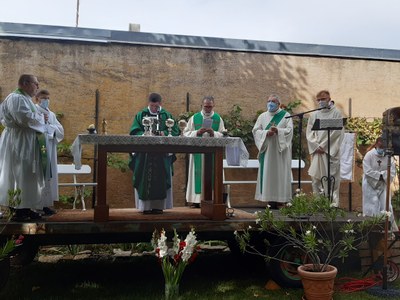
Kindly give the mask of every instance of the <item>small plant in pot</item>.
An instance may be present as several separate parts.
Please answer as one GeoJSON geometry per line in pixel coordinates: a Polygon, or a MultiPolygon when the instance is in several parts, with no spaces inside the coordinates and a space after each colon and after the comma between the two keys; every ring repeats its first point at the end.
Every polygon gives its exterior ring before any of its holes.
{"type": "MultiPolygon", "coordinates": [[[[268,207],[263,212],[257,212],[256,228],[248,228],[240,232],[234,232],[242,252],[263,256],[268,261],[275,261],[295,267],[301,276],[301,270],[305,269],[313,273],[319,273],[319,279],[325,276],[320,274],[333,270],[333,280],[331,284],[332,290],[325,296],[331,299],[333,292],[333,282],[337,272],[336,268],[330,264],[336,259],[344,260],[354,250],[367,239],[370,232],[379,228],[384,221],[385,215],[368,218],[346,212],[333,206],[330,199],[322,195],[306,194],[298,190],[292,201],[278,210],[272,210],[268,207]],[[264,234],[269,237],[264,240],[266,248],[262,250],[254,244],[252,239],[257,232],[264,234]],[[289,249],[294,250],[298,255],[298,259],[293,259],[293,255],[287,255],[289,249]]],[[[303,286],[305,290],[306,299],[311,300],[313,296],[307,295],[306,284],[302,277],[303,286]]],[[[317,288],[314,283],[310,285],[317,291],[324,291],[325,288],[317,288]]]]}

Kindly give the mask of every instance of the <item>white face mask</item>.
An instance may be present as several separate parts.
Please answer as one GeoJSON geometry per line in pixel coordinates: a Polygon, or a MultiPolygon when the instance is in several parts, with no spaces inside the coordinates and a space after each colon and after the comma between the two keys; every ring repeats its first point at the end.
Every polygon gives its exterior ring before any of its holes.
{"type": "Polygon", "coordinates": [[[47,99],[41,99],[41,100],[40,104],[39,104],[42,108],[47,110],[49,106],[49,101],[51,100],[47,99]]]}

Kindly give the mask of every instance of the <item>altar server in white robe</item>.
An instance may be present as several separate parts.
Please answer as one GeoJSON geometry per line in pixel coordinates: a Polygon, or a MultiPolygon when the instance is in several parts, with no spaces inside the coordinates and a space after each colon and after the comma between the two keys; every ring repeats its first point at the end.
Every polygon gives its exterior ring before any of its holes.
{"type": "Polygon", "coordinates": [[[43,208],[41,200],[41,192],[44,185],[44,179],[41,161],[39,139],[45,130],[44,116],[39,112],[32,100],[38,89],[39,85],[37,78],[35,76],[25,74],[20,76],[18,83],[18,88],[9,95],[1,104],[0,109],[1,120],[2,124],[5,128],[1,135],[0,142],[0,205],[8,206],[8,190],[14,191],[17,188],[21,189],[21,202],[17,208],[15,217],[19,220],[32,219],[37,219],[41,216],[33,210],[43,208]]]}
{"type": "MultiPolygon", "coordinates": [[[[189,119],[186,127],[183,132],[184,136],[191,137],[196,137],[200,138],[204,136],[220,138],[225,130],[224,123],[220,115],[214,112],[215,102],[213,96],[207,96],[203,98],[201,111],[196,113],[189,119]]],[[[202,167],[204,154],[191,154],[190,156],[188,180],[186,194],[186,200],[191,207],[199,208],[202,198],[202,188],[203,172],[202,167]]]]}
{"type": "Polygon", "coordinates": [[[306,134],[308,145],[308,149],[311,156],[311,162],[308,174],[311,176],[313,193],[318,195],[322,192],[328,197],[328,182],[326,181],[321,182],[321,178],[325,176],[327,178],[332,176],[335,180],[330,180],[331,182],[330,194],[333,205],[339,207],[340,174],[340,150],[344,135],[344,129],[330,131],[330,174],[328,174],[328,130],[311,130],[314,124],[316,119],[339,119],[343,118],[342,113],[334,106],[328,106],[331,100],[329,91],[323,90],[317,94],[316,99],[321,110],[312,113],[308,120],[306,134]]]}
{"type": "Polygon", "coordinates": [[[291,168],[292,152],[293,125],[292,118],[285,118],[291,115],[279,107],[281,102],[279,96],[272,94],[267,101],[267,111],[261,114],[258,118],[252,130],[256,146],[259,150],[258,157],[260,164],[256,188],[255,199],[264,202],[271,202],[271,204],[283,204],[291,201],[292,197],[292,186],[291,188],[292,176],[291,168]]]}
{"type": "Polygon", "coordinates": [[[54,202],[59,200],[58,186],[57,155],[57,145],[64,139],[64,131],[63,127],[56,117],[55,113],[49,109],[50,97],[50,93],[46,90],[40,90],[35,97],[37,110],[43,114],[48,116],[47,120],[45,123],[45,132],[47,152],[47,160],[45,176],[45,186],[42,192],[43,209],[44,215],[51,215],[56,212],[51,208],[54,204],[54,202]]]}
{"type": "MultiPolygon", "coordinates": [[[[362,185],[363,215],[366,216],[372,216],[379,215],[388,210],[391,214],[389,219],[392,226],[390,231],[398,231],[398,228],[394,218],[392,205],[391,202],[391,195],[389,195],[389,207],[387,210],[386,207],[387,175],[388,159],[385,155],[382,142],[382,138],[378,138],[376,142],[366,154],[363,160],[363,178],[362,185]]],[[[396,167],[393,159],[391,156],[390,169],[390,180],[389,184],[392,182],[396,175],[396,167]]]]}

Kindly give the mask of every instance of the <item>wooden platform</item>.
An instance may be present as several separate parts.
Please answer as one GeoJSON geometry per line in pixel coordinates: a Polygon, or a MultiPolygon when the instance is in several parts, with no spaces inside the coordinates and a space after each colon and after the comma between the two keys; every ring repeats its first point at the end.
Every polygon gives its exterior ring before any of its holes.
{"type": "MultiPolygon", "coordinates": [[[[55,215],[43,218],[34,222],[10,222],[2,232],[3,236],[21,234],[36,240],[40,245],[49,244],[103,243],[150,241],[151,235],[155,229],[161,230],[163,228],[168,232],[172,232],[174,228],[179,232],[186,233],[194,226],[199,239],[234,239],[233,232],[255,224],[255,216],[253,212],[261,209],[234,209],[234,215],[222,221],[213,221],[200,213],[200,209],[185,207],[177,207],[169,210],[165,210],[163,214],[153,215],[145,215],[136,209],[131,208],[121,209],[110,209],[109,222],[94,222],[94,210],[90,209],[85,211],[76,209],[60,209],[55,215]]],[[[0,229],[2,224],[5,220],[0,220],[0,229]]]]}

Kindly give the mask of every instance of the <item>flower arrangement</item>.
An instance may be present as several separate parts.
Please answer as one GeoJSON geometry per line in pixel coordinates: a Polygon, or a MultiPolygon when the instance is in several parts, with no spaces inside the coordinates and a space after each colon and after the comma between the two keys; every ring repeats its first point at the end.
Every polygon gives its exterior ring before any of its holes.
{"type": "Polygon", "coordinates": [[[292,201],[277,211],[273,211],[268,207],[262,212],[256,212],[257,218],[258,230],[284,239],[284,242],[279,245],[279,250],[273,254],[269,250],[274,246],[266,240],[267,253],[263,252],[251,244],[251,233],[249,228],[241,232],[234,232],[242,252],[246,252],[263,256],[268,260],[274,259],[281,261],[285,261],[285,257],[281,255],[287,246],[300,252],[303,261],[286,261],[288,263],[300,265],[304,263],[311,263],[313,272],[324,272],[333,259],[344,259],[349,256],[350,251],[355,250],[362,242],[366,241],[370,232],[374,229],[381,228],[386,214],[370,218],[363,218],[360,213],[351,218],[342,210],[334,206],[328,198],[322,195],[306,194],[298,190],[292,201]]]}
{"type": "Polygon", "coordinates": [[[179,284],[186,266],[194,261],[198,254],[197,249],[197,242],[194,228],[193,227],[182,242],[174,228],[174,234],[172,247],[168,246],[166,234],[164,228],[159,233],[156,229],[153,233],[152,242],[153,247],[161,265],[165,282],[165,299],[174,299],[179,293],[179,284]]]}

